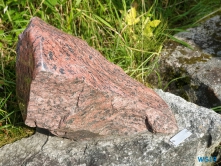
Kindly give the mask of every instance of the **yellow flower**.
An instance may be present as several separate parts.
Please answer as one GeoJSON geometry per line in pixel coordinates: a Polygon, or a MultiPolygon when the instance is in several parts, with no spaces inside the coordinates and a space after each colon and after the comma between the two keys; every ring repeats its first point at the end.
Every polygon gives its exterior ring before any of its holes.
{"type": "Polygon", "coordinates": [[[134,25],[140,21],[140,19],[138,18],[136,18],[136,8],[135,7],[131,7],[130,11],[129,9],[125,17],[125,20],[128,25],[134,25]]]}
{"type": "Polygon", "coordinates": [[[151,21],[147,22],[147,23],[144,29],[144,35],[146,35],[148,37],[152,37],[153,35],[153,28],[155,28],[159,25],[161,21],[159,20],[155,20],[151,21]]]}
{"type": "Polygon", "coordinates": [[[160,23],[162,21],[158,20],[155,20],[151,21],[148,23],[150,27],[154,27],[153,28],[157,27],[160,23]]]}

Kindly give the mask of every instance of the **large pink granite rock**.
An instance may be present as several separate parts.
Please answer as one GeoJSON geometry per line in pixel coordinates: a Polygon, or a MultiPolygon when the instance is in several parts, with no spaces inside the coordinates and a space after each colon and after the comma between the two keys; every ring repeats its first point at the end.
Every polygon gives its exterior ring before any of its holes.
{"type": "Polygon", "coordinates": [[[20,108],[26,125],[33,127],[37,127],[49,129],[53,133],[59,136],[71,137],[75,134],[85,136],[91,136],[117,134],[132,134],[149,130],[153,132],[168,133],[174,133],[177,129],[176,121],[171,111],[165,102],[152,90],[148,88],[126,75],[122,69],[106,60],[100,53],[88,45],[85,41],[67,34],[49,25],[38,18],[34,16],[25,31],[19,36],[19,40],[17,48],[17,60],[16,64],[17,80],[17,94],[20,108]]]}

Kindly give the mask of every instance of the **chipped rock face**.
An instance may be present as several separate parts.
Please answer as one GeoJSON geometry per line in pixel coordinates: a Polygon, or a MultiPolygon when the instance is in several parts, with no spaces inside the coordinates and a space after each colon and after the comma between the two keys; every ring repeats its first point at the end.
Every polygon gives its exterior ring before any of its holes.
{"type": "Polygon", "coordinates": [[[17,94],[20,108],[26,125],[33,127],[38,127],[47,129],[56,135],[61,136],[72,137],[70,133],[76,133],[84,136],[84,134],[91,136],[116,134],[117,135],[132,134],[149,130],[153,132],[168,133],[174,133],[177,129],[176,121],[169,107],[153,90],[148,88],[126,75],[122,69],[106,60],[100,53],[88,45],[85,41],[67,34],[49,25],[38,18],[34,16],[25,31],[20,35],[17,50],[16,72],[17,94]],[[84,131],[82,135],[78,133],[84,131]]]}

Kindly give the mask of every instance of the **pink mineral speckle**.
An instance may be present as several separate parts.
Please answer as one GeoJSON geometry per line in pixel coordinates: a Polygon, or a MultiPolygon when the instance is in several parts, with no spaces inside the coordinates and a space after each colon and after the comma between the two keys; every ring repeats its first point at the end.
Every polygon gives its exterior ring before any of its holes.
{"type": "Polygon", "coordinates": [[[67,34],[44,22],[40,19],[34,16],[25,31],[20,35],[17,50],[16,74],[17,76],[17,94],[20,108],[25,122],[28,126],[48,129],[53,133],[63,137],[62,133],[79,133],[79,131],[86,133],[103,135],[118,134],[122,135],[129,134],[133,134],[149,130],[149,131],[163,133],[174,133],[177,129],[176,121],[174,116],[166,103],[151,89],[136,81],[124,73],[122,69],[108,61],[97,51],[88,45],[85,41],[67,34]]]}

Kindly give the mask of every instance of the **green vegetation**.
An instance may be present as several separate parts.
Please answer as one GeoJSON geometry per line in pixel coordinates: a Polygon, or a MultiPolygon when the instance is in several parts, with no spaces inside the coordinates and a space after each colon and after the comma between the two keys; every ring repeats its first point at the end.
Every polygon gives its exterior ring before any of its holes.
{"type": "Polygon", "coordinates": [[[210,108],[217,112],[221,112],[221,106],[217,106],[217,107],[210,108]]]}
{"type": "Polygon", "coordinates": [[[186,28],[193,26],[200,21],[209,16],[220,11],[220,0],[165,0],[161,1],[157,0],[150,0],[135,2],[128,0],[121,0],[117,1],[107,0],[48,0],[0,0],[0,57],[1,61],[0,66],[0,146],[13,141],[30,135],[34,131],[24,126],[16,100],[15,85],[15,71],[16,47],[18,36],[26,27],[29,21],[33,16],[37,16],[52,25],[62,30],[67,33],[77,36],[85,40],[93,47],[100,51],[110,61],[122,67],[127,74],[147,85],[148,85],[147,76],[154,70],[157,65],[158,59],[165,40],[169,38],[176,41],[172,36],[175,33],[181,31],[186,28]]]}

